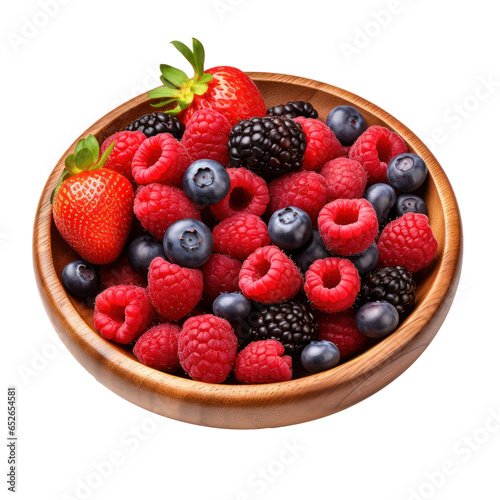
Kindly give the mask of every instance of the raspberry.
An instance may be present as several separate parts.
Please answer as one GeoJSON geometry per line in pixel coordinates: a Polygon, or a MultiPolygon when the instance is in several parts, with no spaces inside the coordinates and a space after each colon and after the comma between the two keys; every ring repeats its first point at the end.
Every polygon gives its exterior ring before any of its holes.
{"type": "Polygon", "coordinates": [[[396,219],[385,226],[378,240],[379,259],[378,263],[379,267],[391,266],[403,266],[411,272],[415,272],[427,266],[434,258],[437,252],[438,244],[434,236],[426,215],[415,213],[408,213],[396,219]]]}
{"type": "Polygon", "coordinates": [[[270,339],[261,341],[252,342],[239,353],[236,359],[234,367],[234,374],[236,379],[241,382],[250,384],[280,382],[292,379],[292,360],[290,356],[283,354],[285,350],[283,345],[278,341],[270,339]]]}
{"type": "Polygon", "coordinates": [[[349,151],[349,158],[358,161],[366,171],[368,175],[368,185],[379,182],[385,182],[387,178],[387,165],[392,158],[399,154],[407,152],[407,148],[402,138],[397,134],[381,126],[371,126],[359,137],[349,151]]]}
{"type": "Polygon", "coordinates": [[[271,182],[269,186],[270,201],[267,212],[272,213],[279,209],[289,206],[293,206],[304,210],[309,216],[316,228],[317,217],[321,209],[327,203],[326,192],[326,183],[324,178],[316,172],[310,171],[298,171],[300,172],[285,175],[271,182]]]}
{"type": "Polygon", "coordinates": [[[333,313],[343,311],[352,306],[360,289],[360,279],[359,274],[355,266],[348,260],[335,257],[332,257],[315,261],[309,268],[305,275],[305,281],[304,290],[308,298],[318,310],[329,313],[333,313]]]}
{"type": "Polygon", "coordinates": [[[230,190],[227,196],[215,205],[210,206],[210,209],[217,219],[222,220],[230,217],[238,213],[252,213],[258,215],[262,215],[265,211],[269,202],[269,192],[266,182],[256,174],[243,167],[227,169],[230,179],[230,190]]]}
{"type": "Polygon", "coordinates": [[[101,289],[105,289],[117,285],[132,285],[146,287],[146,282],[144,277],[135,272],[131,266],[127,257],[125,256],[112,263],[100,267],[99,274],[101,289]]]}
{"type": "Polygon", "coordinates": [[[155,182],[166,184],[175,185],[181,182],[185,171],[192,162],[186,148],[169,133],[163,133],[151,137],[147,139],[141,144],[134,157],[132,163],[132,174],[135,180],[139,184],[147,184],[155,182]]]}
{"type": "Polygon", "coordinates": [[[310,118],[298,117],[293,120],[301,124],[304,132],[306,135],[307,145],[302,166],[303,170],[312,170],[319,171],[326,162],[341,156],[344,154],[344,149],[331,130],[321,120],[310,118]]]}
{"type": "Polygon", "coordinates": [[[117,171],[131,181],[133,179],[131,170],[133,157],[142,143],[146,140],[146,136],[142,132],[136,131],[122,131],[114,134],[107,138],[101,145],[100,151],[101,157],[113,141],[114,146],[103,167],[117,171]]]}
{"type": "Polygon", "coordinates": [[[325,179],[326,183],[326,193],[327,201],[329,202],[339,198],[350,199],[361,198],[365,190],[367,179],[367,173],[359,162],[345,158],[337,158],[326,163],[322,168],[320,172],[325,179]]]}
{"type": "Polygon", "coordinates": [[[364,199],[337,199],[324,206],[318,217],[318,226],[320,234],[327,248],[335,254],[344,256],[358,254],[362,252],[370,246],[377,234],[378,230],[378,223],[376,213],[370,203],[364,199]]]}
{"type": "Polygon", "coordinates": [[[227,255],[219,253],[213,253],[206,263],[203,265],[204,285],[204,293],[212,302],[221,292],[234,292],[239,291],[239,273],[241,266],[240,261],[227,255]]]}
{"type": "Polygon", "coordinates": [[[349,309],[335,314],[318,313],[317,318],[319,330],[318,340],[326,340],[334,343],[339,349],[341,358],[345,358],[358,352],[367,344],[367,338],[359,330],[356,325],[355,318],[357,312],[353,309],[349,309]]]}
{"type": "Polygon", "coordinates": [[[224,253],[236,258],[243,260],[258,248],[270,244],[267,226],[259,216],[247,213],[245,214],[237,214],[229,218],[224,220],[214,227],[213,231],[214,245],[214,251],[224,253]]]}
{"type": "Polygon", "coordinates": [[[145,186],[139,186],[135,194],[134,205],[133,209],[143,228],[150,232],[157,239],[162,241],[165,233],[169,226],[179,220],[186,218],[201,220],[200,212],[196,206],[184,193],[181,189],[156,183],[152,183],[145,186]]]}
{"type": "Polygon", "coordinates": [[[203,288],[203,274],[201,270],[185,268],[170,263],[161,257],[157,257],[151,262],[148,273],[148,288],[151,299],[158,312],[165,318],[169,320],[177,320],[191,312],[201,299],[203,288]]]}
{"type": "Polygon", "coordinates": [[[133,349],[133,353],[141,363],[152,368],[171,373],[176,371],[179,367],[178,351],[178,339],[181,328],[175,325],[167,323],[162,323],[148,330],[143,334],[139,338],[133,349]]]}
{"type": "Polygon", "coordinates": [[[228,321],[210,314],[191,317],[184,322],[179,338],[178,352],[181,366],[189,375],[194,380],[210,383],[221,383],[226,379],[231,370],[235,360],[237,351],[237,339],[228,321]]]}
{"type": "Polygon", "coordinates": [[[187,123],[185,132],[181,141],[190,155],[193,162],[200,159],[211,159],[220,163],[225,166],[229,163],[229,154],[227,148],[229,133],[232,127],[230,122],[225,116],[213,109],[201,109],[193,114],[187,123]]]}
{"type": "Polygon", "coordinates": [[[243,262],[239,277],[239,285],[242,292],[249,299],[266,304],[273,303],[279,303],[292,298],[297,294],[301,287],[303,280],[298,269],[291,259],[286,256],[278,247],[272,245],[258,248],[243,262]]]}
{"type": "Polygon", "coordinates": [[[154,315],[154,308],[150,300],[145,288],[128,285],[119,285],[108,288],[96,296],[94,315],[94,325],[98,332],[105,338],[123,344],[128,344],[137,338],[140,334],[144,332],[154,315]]]}

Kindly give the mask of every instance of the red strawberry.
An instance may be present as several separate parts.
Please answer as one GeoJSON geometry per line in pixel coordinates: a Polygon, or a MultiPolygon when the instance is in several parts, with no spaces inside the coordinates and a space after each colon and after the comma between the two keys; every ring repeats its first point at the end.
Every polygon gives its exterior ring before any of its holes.
{"type": "Polygon", "coordinates": [[[193,38],[193,50],[189,49],[186,45],[178,41],[171,42],[186,58],[194,69],[194,77],[190,79],[184,72],[165,64],[160,65],[161,74],[160,79],[165,86],[149,91],[148,96],[152,99],[160,98],[166,100],[152,106],[161,107],[175,103],[175,107],[164,112],[170,114],[178,114],[181,121],[186,124],[194,113],[200,109],[211,108],[225,115],[232,125],[242,120],[258,116],[265,116],[267,111],[264,101],[256,86],[250,78],[239,69],[228,66],[219,66],[203,71],[205,55],[203,45],[197,40],[193,38]]]}
{"type": "Polygon", "coordinates": [[[56,226],[63,239],[84,259],[93,264],[106,264],[118,259],[130,232],[133,214],[133,189],[129,180],[117,172],[106,168],[101,168],[112,149],[112,144],[97,164],[99,153],[99,144],[91,134],[87,139],[82,139],[75,148],[75,153],[67,157],[65,161],[66,167],[53,194],[53,218],[56,226]]]}

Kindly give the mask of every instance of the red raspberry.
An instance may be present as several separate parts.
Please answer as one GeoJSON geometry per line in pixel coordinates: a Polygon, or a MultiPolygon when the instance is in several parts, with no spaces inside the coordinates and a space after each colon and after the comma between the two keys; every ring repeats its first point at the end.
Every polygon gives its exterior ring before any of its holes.
{"type": "Polygon", "coordinates": [[[122,131],[114,134],[107,138],[101,145],[100,151],[101,157],[113,141],[114,146],[103,167],[117,171],[131,181],[133,179],[131,170],[133,157],[142,143],[146,140],[146,136],[141,131],[122,131]]]}
{"type": "Polygon", "coordinates": [[[178,339],[181,328],[175,325],[167,323],[162,323],[148,330],[143,334],[139,338],[133,349],[134,354],[140,362],[147,366],[163,371],[173,373],[179,368],[178,349],[178,339]]]}
{"type": "Polygon", "coordinates": [[[272,245],[258,248],[243,262],[239,277],[239,285],[242,292],[249,299],[266,304],[282,302],[292,298],[297,294],[301,287],[303,280],[298,269],[291,259],[286,256],[278,247],[272,245]]]}
{"type": "Polygon", "coordinates": [[[344,154],[344,149],[329,127],[327,127],[320,119],[306,118],[298,116],[294,121],[300,123],[306,136],[307,146],[302,166],[303,170],[312,170],[319,171],[326,162],[341,156],[344,154]]]}
{"type": "Polygon", "coordinates": [[[326,185],[326,193],[327,201],[329,202],[339,198],[350,199],[361,198],[365,190],[367,179],[367,173],[359,162],[345,158],[337,158],[326,163],[322,168],[320,174],[325,177],[326,185]]]}
{"type": "Polygon", "coordinates": [[[355,266],[348,260],[335,257],[317,260],[309,267],[305,275],[305,282],[304,289],[308,298],[318,310],[329,313],[334,313],[346,310],[352,306],[360,289],[360,279],[359,274],[355,266]]]}
{"type": "Polygon", "coordinates": [[[133,341],[143,333],[152,319],[154,314],[154,308],[150,300],[145,288],[128,285],[119,285],[108,288],[96,296],[94,315],[94,325],[98,332],[105,338],[123,344],[127,344],[133,341]]]}
{"type": "Polygon", "coordinates": [[[362,252],[369,247],[376,237],[378,230],[378,223],[376,213],[370,203],[364,199],[337,199],[327,204],[320,212],[318,219],[318,226],[320,235],[324,242],[327,248],[337,255],[354,255],[362,252]]]}
{"type": "Polygon", "coordinates": [[[142,226],[148,231],[157,239],[162,241],[165,233],[169,226],[178,220],[186,218],[201,220],[201,216],[200,212],[194,203],[185,194],[182,189],[155,183],[144,186],[139,186],[135,194],[134,205],[133,209],[142,226]]]}
{"type": "Polygon", "coordinates": [[[415,272],[425,267],[433,260],[437,253],[438,244],[434,236],[426,215],[415,213],[408,213],[391,222],[385,226],[378,240],[379,259],[378,263],[379,267],[393,266],[403,266],[411,272],[415,272]]]}
{"type": "Polygon", "coordinates": [[[231,370],[235,360],[237,351],[237,339],[229,322],[222,318],[209,314],[189,318],[183,325],[179,338],[178,354],[181,366],[189,375],[194,380],[210,383],[221,383],[226,379],[231,370]]]}
{"type": "Polygon", "coordinates": [[[269,194],[267,185],[264,179],[247,169],[242,167],[227,169],[230,179],[230,190],[227,196],[215,205],[210,206],[210,209],[217,219],[222,220],[239,213],[253,213],[257,215],[262,215],[265,211],[269,202],[269,194]]]}
{"type": "Polygon", "coordinates": [[[349,158],[358,161],[366,171],[368,175],[368,185],[379,182],[385,182],[387,178],[387,165],[393,157],[399,154],[407,152],[407,148],[402,138],[397,134],[381,126],[371,126],[359,137],[349,151],[349,158]]]}
{"type": "Polygon", "coordinates": [[[115,262],[101,266],[99,270],[99,274],[101,289],[105,289],[117,285],[132,285],[146,287],[147,285],[144,277],[135,272],[131,266],[127,257],[123,256],[115,262]]]}
{"type": "Polygon", "coordinates": [[[212,301],[223,292],[234,292],[239,291],[239,273],[241,266],[240,261],[227,255],[219,253],[213,253],[206,263],[203,265],[204,285],[204,294],[212,301]]]}
{"type": "Polygon", "coordinates": [[[270,339],[260,341],[252,342],[239,353],[235,361],[234,372],[235,377],[238,381],[249,384],[268,383],[286,381],[292,379],[292,358],[287,355],[282,356],[285,350],[283,345],[279,342],[275,340],[270,339]]]}
{"type": "Polygon", "coordinates": [[[319,331],[318,340],[326,340],[334,343],[339,349],[341,358],[345,358],[358,352],[364,347],[367,342],[367,338],[358,330],[355,320],[356,312],[353,308],[334,314],[318,313],[317,318],[319,331]]]}
{"type": "Polygon", "coordinates": [[[309,215],[314,226],[316,227],[317,217],[321,208],[327,203],[326,192],[326,183],[324,178],[316,172],[310,171],[300,171],[295,173],[287,174],[273,181],[269,185],[270,203],[267,210],[271,214],[277,210],[290,206],[294,206],[303,210],[309,215]]]}
{"type": "Polygon", "coordinates": [[[220,163],[225,166],[229,163],[229,155],[227,147],[229,133],[232,127],[228,119],[223,115],[217,111],[212,109],[201,109],[193,114],[187,123],[185,132],[181,141],[190,155],[193,162],[200,159],[211,159],[220,163]]]}
{"type": "Polygon", "coordinates": [[[246,214],[237,214],[229,218],[224,220],[214,227],[212,232],[214,240],[214,251],[224,253],[236,258],[243,260],[258,248],[270,244],[267,226],[259,216],[252,214],[244,213],[246,214]]]}
{"type": "Polygon", "coordinates": [[[132,174],[135,180],[139,184],[147,184],[155,182],[165,184],[176,185],[181,182],[185,171],[192,162],[186,148],[169,133],[162,133],[151,137],[145,140],[140,146],[133,159],[132,166],[132,174]]]}
{"type": "Polygon", "coordinates": [[[165,318],[169,320],[176,320],[180,319],[191,312],[201,299],[203,288],[203,274],[201,270],[185,268],[170,263],[161,257],[157,257],[151,262],[148,273],[148,288],[151,299],[158,312],[165,318]]]}

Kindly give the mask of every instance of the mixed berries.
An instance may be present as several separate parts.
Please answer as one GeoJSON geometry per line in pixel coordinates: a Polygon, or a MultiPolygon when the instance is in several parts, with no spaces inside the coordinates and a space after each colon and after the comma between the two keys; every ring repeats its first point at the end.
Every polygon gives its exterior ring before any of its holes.
{"type": "Polygon", "coordinates": [[[142,116],[99,142],[93,135],[81,140],[65,162],[65,168],[53,194],[53,218],[60,235],[81,257],[65,266],[61,279],[69,295],[95,301],[94,327],[105,339],[129,346],[139,362],[155,369],[209,383],[267,383],[288,381],[297,373],[316,373],[335,368],[395,331],[411,311],[416,300],[418,272],[433,262],[439,248],[428,220],[424,194],[428,169],[423,159],[409,151],[401,136],[383,126],[370,124],[357,108],[339,105],[323,118],[309,101],[277,102],[267,109],[255,83],[238,69],[225,66],[204,70],[204,49],[196,39],[191,49],[179,42],[172,42],[192,64],[195,75],[191,79],[171,66],[161,64],[163,86],[150,92],[151,104],[164,110],[142,116]]]}

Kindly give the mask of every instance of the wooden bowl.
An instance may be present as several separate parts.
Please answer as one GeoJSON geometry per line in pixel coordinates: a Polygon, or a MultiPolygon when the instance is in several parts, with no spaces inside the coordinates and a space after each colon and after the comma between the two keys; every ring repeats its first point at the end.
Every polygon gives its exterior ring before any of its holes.
{"type": "MultiPolygon", "coordinates": [[[[459,280],[462,252],[462,233],[458,205],[448,179],[435,158],[420,140],[403,124],[375,105],[347,91],[319,82],[292,76],[264,73],[250,73],[263,95],[267,106],[295,100],[306,100],[312,103],[323,121],[331,108],[345,104],[354,106],[361,111],[369,125],[384,125],[400,134],[411,151],[419,155],[426,161],[430,173],[423,192],[428,210],[430,222],[439,244],[437,257],[431,265],[416,274],[417,292],[414,310],[394,333],[349,361],[327,371],[286,382],[263,385],[208,384],[161,372],[143,365],[136,360],[128,347],[115,344],[104,339],[93,328],[92,305],[73,298],[66,293],[61,283],[61,272],[65,265],[77,257],[59,236],[51,217],[50,195],[63,169],[65,157],[74,150],[76,139],[52,171],[41,196],[34,224],[33,255],[36,278],[41,297],[51,321],[65,345],[73,355],[97,380],[122,397],[153,412],[185,422],[223,428],[260,428],[284,426],[312,420],[338,412],[370,396],[388,384],[403,372],[419,357],[438,331],[451,305],[459,280]]],[[[151,111],[147,96],[143,94],[118,107],[99,120],[81,135],[95,134],[99,142],[140,116],[151,111]]]]}

